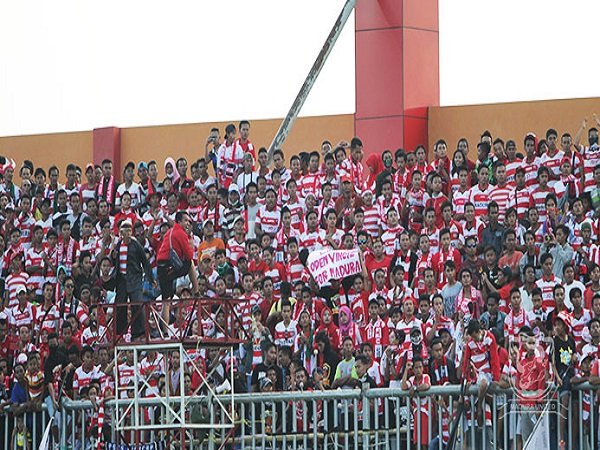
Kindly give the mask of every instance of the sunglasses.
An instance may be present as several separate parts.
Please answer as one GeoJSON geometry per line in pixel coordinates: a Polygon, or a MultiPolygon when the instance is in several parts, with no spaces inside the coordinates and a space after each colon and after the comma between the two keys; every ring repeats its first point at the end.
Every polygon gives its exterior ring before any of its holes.
{"type": "Polygon", "coordinates": [[[467,248],[475,248],[478,246],[475,244],[469,244],[468,243],[467,248]]]}

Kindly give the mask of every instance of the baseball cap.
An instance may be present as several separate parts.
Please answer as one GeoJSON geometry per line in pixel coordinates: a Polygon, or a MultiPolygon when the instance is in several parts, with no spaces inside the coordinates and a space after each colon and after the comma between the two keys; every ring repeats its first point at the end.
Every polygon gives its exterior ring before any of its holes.
{"type": "Polygon", "coordinates": [[[86,166],[85,173],[86,173],[90,170],[94,171],[95,169],[94,165],[92,163],[88,163],[86,166]]]}
{"type": "Polygon", "coordinates": [[[140,170],[141,168],[148,169],[148,164],[144,161],[140,161],[137,166],[137,169],[140,170]]]}
{"type": "Polygon", "coordinates": [[[130,219],[126,219],[122,221],[119,228],[121,229],[126,228],[132,228],[133,226],[132,222],[130,219]]]}
{"type": "Polygon", "coordinates": [[[240,193],[239,188],[236,183],[231,183],[229,187],[229,193],[235,192],[239,194],[240,193]]]}
{"type": "Polygon", "coordinates": [[[571,331],[572,322],[571,318],[567,312],[563,311],[560,311],[555,318],[555,323],[557,320],[561,320],[565,325],[567,329],[567,333],[570,333],[571,331]]]}
{"type": "Polygon", "coordinates": [[[23,285],[19,285],[16,290],[16,294],[18,295],[22,293],[26,293],[27,291],[26,287],[23,285]]]}

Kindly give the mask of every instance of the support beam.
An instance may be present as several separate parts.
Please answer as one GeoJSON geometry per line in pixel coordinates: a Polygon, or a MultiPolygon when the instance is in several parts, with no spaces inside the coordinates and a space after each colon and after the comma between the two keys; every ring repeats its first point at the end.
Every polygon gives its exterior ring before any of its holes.
{"type": "Polygon", "coordinates": [[[102,160],[109,159],[113,162],[113,173],[117,175],[117,179],[121,173],[121,143],[120,128],[114,127],[109,127],[105,128],[93,129],[93,164],[101,164],[102,160]]]}
{"type": "Polygon", "coordinates": [[[310,70],[303,84],[290,109],[278,130],[273,140],[269,149],[269,160],[275,149],[281,148],[287,137],[302,107],[322,69],[341,32],[356,4],[356,0],[347,0],[342,10],[328,36],[318,56],[310,70]]]}
{"type": "Polygon", "coordinates": [[[386,149],[393,151],[400,147],[413,151],[418,144],[428,145],[427,131],[428,107],[439,105],[439,35],[438,0],[357,0],[355,19],[356,53],[355,63],[356,77],[356,97],[355,134],[365,142],[365,153],[380,153],[386,149]]]}

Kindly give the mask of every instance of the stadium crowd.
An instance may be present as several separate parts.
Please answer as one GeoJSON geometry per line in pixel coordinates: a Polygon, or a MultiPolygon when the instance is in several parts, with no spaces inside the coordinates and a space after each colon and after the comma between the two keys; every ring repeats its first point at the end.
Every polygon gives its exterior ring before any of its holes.
{"type": "MultiPolygon", "coordinates": [[[[117,175],[110,160],[83,169],[69,163],[63,176],[59,167],[43,168],[2,158],[0,193],[0,271],[3,293],[0,309],[0,409],[20,418],[10,433],[22,442],[43,402],[58,420],[60,396],[97,400],[110,397],[117,379],[127,391],[134,371],[132,354],[113,362],[113,332],[133,342],[145,336],[173,336],[178,330],[193,338],[222,337],[218,304],[210,319],[183,315],[187,298],[204,297],[243,299],[237,307],[240,344],[231,360],[212,349],[188,354],[184,385],[180,387],[178,354],[145,353],[139,370],[152,381],[144,396],[167,390],[193,395],[206,373],[218,392],[317,390],[391,386],[413,391],[467,380],[479,387],[477,425],[491,423],[491,405],[484,399],[491,386],[513,386],[522,391],[542,391],[553,381],[563,398],[577,382],[599,383],[600,301],[600,151],[598,131],[584,120],[574,137],[549,128],[542,140],[532,133],[519,140],[503,140],[486,130],[476,144],[476,161],[470,160],[470,142],[461,138],[453,151],[443,139],[436,142],[429,154],[424,146],[372,154],[363,160],[363,144],[358,137],[334,145],[324,140],[319,151],[303,152],[286,160],[282,150],[256,149],[249,139],[250,122],[210,131],[202,157],[188,165],[187,159],[128,162],[117,175]],[[322,249],[359,250],[362,273],[318,286],[305,265],[309,253],[322,249]],[[150,301],[161,311],[164,321],[146,320],[129,301],[150,301]],[[235,364],[235,384],[231,386],[225,374],[230,364],[235,364]]],[[[531,427],[524,421],[512,431],[526,439],[531,427]]],[[[413,440],[419,446],[428,445],[426,426],[413,440]]],[[[447,443],[449,419],[445,417],[441,440],[447,443]]],[[[427,424],[428,407],[417,408],[427,424]]],[[[581,419],[590,422],[589,398],[587,413],[581,419]]]]}

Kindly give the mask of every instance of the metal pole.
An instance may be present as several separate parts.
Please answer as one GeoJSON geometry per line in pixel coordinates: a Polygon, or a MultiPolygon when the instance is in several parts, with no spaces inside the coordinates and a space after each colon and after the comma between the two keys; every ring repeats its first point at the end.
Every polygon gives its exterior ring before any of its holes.
{"type": "Polygon", "coordinates": [[[321,71],[343,28],[355,6],[357,0],[347,0],[344,6],[332,28],[318,56],[314,62],[302,86],[285,118],[281,124],[270,146],[268,156],[270,162],[274,151],[281,148],[287,137],[303,105],[309,94],[321,71]]]}

